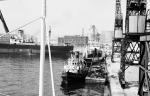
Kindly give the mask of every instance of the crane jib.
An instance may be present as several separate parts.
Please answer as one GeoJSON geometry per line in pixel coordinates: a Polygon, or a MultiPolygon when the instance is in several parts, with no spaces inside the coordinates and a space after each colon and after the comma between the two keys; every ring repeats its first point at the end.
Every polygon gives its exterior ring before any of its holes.
{"type": "Polygon", "coordinates": [[[9,31],[9,30],[5,21],[2,14],[1,9],[0,11],[0,18],[4,27],[6,33],[10,32],[9,31]]]}

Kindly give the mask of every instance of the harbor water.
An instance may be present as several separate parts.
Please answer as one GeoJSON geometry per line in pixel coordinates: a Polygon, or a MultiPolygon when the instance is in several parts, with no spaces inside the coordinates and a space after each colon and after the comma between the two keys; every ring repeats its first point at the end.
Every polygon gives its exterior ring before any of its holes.
{"type": "MultiPolygon", "coordinates": [[[[10,54],[0,54],[0,96],[38,96],[39,80],[39,66],[40,56],[38,55],[28,55],[10,54]]],[[[55,55],[57,56],[52,55],[53,72],[54,76],[54,80],[56,96],[104,96],[104,84],[79,84],[79,83],[71,85],[65,85],[61,84],[62,79],[61,76],[63,69],[63,67],[66,62],[68,57],[63,55],[55,55]]],[[[52,96],[52,94],[50,72],[48,57],[46,57],[46,59],[44,67],[44,96],[52,96]]]]}

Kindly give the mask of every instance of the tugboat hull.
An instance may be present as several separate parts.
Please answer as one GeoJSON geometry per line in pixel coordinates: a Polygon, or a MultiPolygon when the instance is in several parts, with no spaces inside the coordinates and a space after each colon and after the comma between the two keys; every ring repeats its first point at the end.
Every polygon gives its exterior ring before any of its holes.
{"type": "Polygon", "coordinates": [[[87,77],[87,72],[80,74],[82,73],[76,73],[66,72],[62,74],[62,76],[63,82],[68,84],[69,83],[80,82],[84,82],[85,80],[86,75],[87,77]]]}

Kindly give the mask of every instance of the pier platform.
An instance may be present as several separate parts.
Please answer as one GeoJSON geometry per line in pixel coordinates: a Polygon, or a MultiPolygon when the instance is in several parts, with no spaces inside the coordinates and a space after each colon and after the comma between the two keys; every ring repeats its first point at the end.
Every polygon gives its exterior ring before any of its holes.
{"type": "Polygon", "coordinates": [[[113,63],[112,64],[111,59],[108,58],[107,61],[107,65],[109,76],[110,84],[110,88],[111,96],[138,96],[138,88],[139,87],[135,86],[129,88],[123,89],[122,88],[119,81],[118,73],[120,69],[120,62],[119,58],[116,59],[119,59],[115,61],[117,62],[113,63]]]}

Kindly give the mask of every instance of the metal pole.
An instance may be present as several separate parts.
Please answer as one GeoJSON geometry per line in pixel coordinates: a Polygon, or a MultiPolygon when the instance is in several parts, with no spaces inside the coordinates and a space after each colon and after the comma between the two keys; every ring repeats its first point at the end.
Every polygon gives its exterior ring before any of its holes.
{"type": "Polygon", "coordinates": [[[43,8],[42,12],[42,16],[41,29],[41,39],[40,54],[40,69],[39,84],[39,96],[43,96],[44,94],[44,70],[45,56],[45,42],[46,38],[45,40],[46,36],[45,33],[46,35],[46,20],[45,22],[46,14],[46,0],[42,0],[42,8],[43,8]]]}

